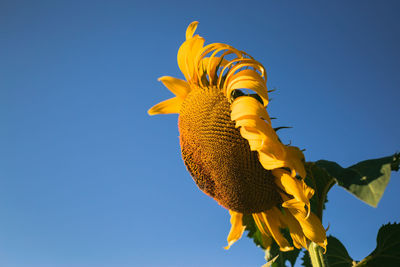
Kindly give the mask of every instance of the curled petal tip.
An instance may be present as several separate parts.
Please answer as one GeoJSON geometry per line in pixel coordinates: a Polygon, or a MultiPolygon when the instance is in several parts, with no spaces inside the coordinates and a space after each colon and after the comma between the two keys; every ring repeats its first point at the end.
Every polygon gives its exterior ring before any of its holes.
{"type": "Polygon", "coordinates": [[[190,23],[186,31],[186,40],[187,40],[193,37],[194,34],[197,28],[197,26],[199,22],[197,21],[192,21],[194,22],[190,23]]]}

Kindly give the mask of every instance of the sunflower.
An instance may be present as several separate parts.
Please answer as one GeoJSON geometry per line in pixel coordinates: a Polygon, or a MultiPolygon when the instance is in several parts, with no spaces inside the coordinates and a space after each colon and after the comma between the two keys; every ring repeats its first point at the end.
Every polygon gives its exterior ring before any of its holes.
{"type": "Polygon", "coordinates": [[[326,234],[320,220],[310,209],[310,199],[315,191],[304,183],[305,173],[303,153],[298,147],[283,145],[271,124],[271,120],[266,108],[269,103],[265,69],[262,64],[246,53],[226,44],[214,43],[204,46],[204,39],[198,35],[194,35],[199,22],[191,22],[186,31],[186,41],[180,46],[177,57],[178,65],[187,80],[164,76],[159,79],[175,96],[154,106],[148,111],[149,115],[179,113],[178,125],[180,134],[180,142],[183,159],[188,170],[199,188],[229,211],[231,218],[231,228],[227,240],[226,250],[243,235],[245,227],[242,221],[244,215],[251,215],[262,236],[264,246],[269,249],[274,239],[282,251],[288,251],[294,248],[307,248],[312,241],[325,249],[327,244],[326,234]],[[284,228],[289,229],[291,241],[285,238],[281,232],[284,228]]]}

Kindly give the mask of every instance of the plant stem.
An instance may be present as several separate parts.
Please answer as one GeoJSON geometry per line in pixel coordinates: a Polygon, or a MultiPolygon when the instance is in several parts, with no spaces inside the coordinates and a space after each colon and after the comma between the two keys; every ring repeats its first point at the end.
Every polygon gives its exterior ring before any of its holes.
{"type": "Polygon", "coordinates": [[[311,261],[313,267],[329,267],[328,263],[324,254],[323,253],[323,248],[317,245],[317,244],[313,242],[309,245],[309,249],[308,249],[311,261]]]}

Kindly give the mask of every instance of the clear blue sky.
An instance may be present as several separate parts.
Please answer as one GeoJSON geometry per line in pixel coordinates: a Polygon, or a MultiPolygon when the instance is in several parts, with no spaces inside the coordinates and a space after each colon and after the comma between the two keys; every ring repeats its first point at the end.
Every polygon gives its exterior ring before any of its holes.
{"type": "MultiPolygon", "coordinates": [[[[307,160],[330,159],[346,167],[360,160],[390,155],[400,149],[399,103],[400,95],[400,1],[198,1],[37,1],[1,0],[0,8],[0,265],[6,267],[27,267],[228,266],[259,266],[264,263],[262,251],[254,246],[251,240],[243,238],[228,251],[223,250],[230,225],[228,212],[198,190],[185,168],[180,155],[176,115],[149,117],[146,112],[154,104],[172,95],[156,78],[165,75],[183,78],[177,66],[176,55],[188,24],[195,19],[200,22],[198,32],[208,42],[224,42],[246,51],[263,63],[267,70],[269,88],[277,87],[268,109],[277,126],[294,126],[280,132],[283,140],[306,149],[307,160]]],[[[328,233],[340,238],[355,259],[360,260],[375,248],[376,234],[381,224],[399,220],[400,173],[392,173],[392,179],[377,209],[369,207],[337,187],[331,190],[323,224],[330,227],[328,233]]]]}

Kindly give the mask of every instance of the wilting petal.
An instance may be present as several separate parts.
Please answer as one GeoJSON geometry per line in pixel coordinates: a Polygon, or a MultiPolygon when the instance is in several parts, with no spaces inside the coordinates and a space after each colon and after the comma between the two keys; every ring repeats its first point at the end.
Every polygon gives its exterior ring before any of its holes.
{"type": "Polygon", "coordinates": [[[160,81],[173,93],[177,96],[183,98],[189,93],[191,89],[189,85],[186,81],[176,78],[168,76],[164,76],[157,79],[160,81]]]}
{"type": "Polygon", "coordinates": [[[231,228],[227,239],[228,243],[228,246],[224,247],[225,249],[229,249],[231,245],[241,238],[242,235],[245,229],[245,225],[244,227],[242,223],[243,214],[241,213],[230,210],[229,211],[229,212],[231,216],[230,223],[231,221],[231,228]]]}
{"type": "Polygon", "coordinates": [[[164,114],[179,113],[181,106],[183,102],[183,99],[178,97],[174,97],[174,98],[169,99],[159,103],[154,106],[150,109],[148,110],[148,114],[151,115],[164,114]]]}

